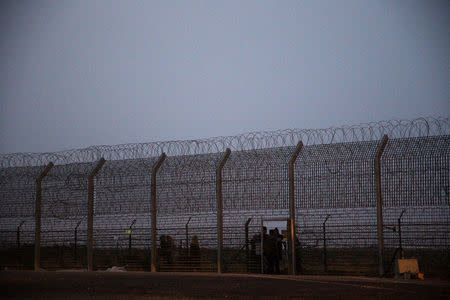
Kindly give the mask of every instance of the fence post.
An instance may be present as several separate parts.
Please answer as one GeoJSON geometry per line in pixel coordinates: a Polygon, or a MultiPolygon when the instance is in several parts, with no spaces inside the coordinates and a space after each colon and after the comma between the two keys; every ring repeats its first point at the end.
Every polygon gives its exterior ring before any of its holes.
{"type": "Polygon", "coordinates": [[[185,232],[186,242],[186,246],[188,258],[190,258],[190,250],[189,239],[188,226],[190,221],[192,217],[189,217],[189,218],[186,224],[185,225],[185,232]]]}
{"type": "Polygon", "coordinates": [[[42,188],[41,184],[44,177],[46,176],[53,166],[53,162],[50,162],[36,180],[36,192],[35,215],[35,238],[34,261],[34,270],[39,272],[40,268],[40,246],[41,224],[41,206],[42,192],[42,188]]]}
{"type": "Polygon", "coordinates": [[[289,164],[289,199],[290,221],[290,228],[291,250],[291,254],[292,274],[296,276],[296,264],[295,243],[295,236],[296,238],[295,229],[295,195],[294,174],[294,170],[295,162],[303,146],[302,141],[299,141],[295,150],[290,159],[289,164]]]}
{"type": "Polygon", "coordinates": [[[264,224],[263,219],[264,218],[260,217],[260,254],[260,270],[261,274],[264,274],[264,254],[263,250],[264,240],[264,224]]]}
{"type": "Polygon", "coordinates": [[[132,243],[132,228],[135,223],[136,223],[136,219],[134,219],[129,227],[128,233],[129,237],[129,243],[128,247],[129,251],[129,255],[131,255],[132,243]]]}
{"type": "Polygon", "coordinates": [[[105,163],[105,159],[102,157],[99,161],[96,166],[89,175],[88,180],[88,218],[87,222],[88,232],[87,241],[88,239],[87,255],[88,271],[93,271],[93,226],[94,204],[94,177],[99,171],[105,163]]]}
{"type": "Polygon", "coordinates": [[[403,209],[398,219],[398,229],[399,243],[399,247],[400,251],[401,259],[404,259],[404,252],[402,247],[402,243],[401,226],[401,219],[406,210],[407,209],[403,209]]]}
{"type": "Polygon", "coordinates": [[[381,157],[386,145],[388,141],[388,136],[384,135],[381,140],[375,159],[375,179],[376,185],[377,207],[377,224],[378,246],[378,263],[379,275],[381,278],[384,274],[383,256],[384,248],[383,225],[382,202],[381,179],[381,157]]]}
{"type": "Polygon", "coordinates": [[[16,236],[17,242],[17,248],[20,248],[20,239],[21,229],[22,225],[26,222],[25,221],[21,221],[21,222],[17,228],[17,238],[16,236]]]}
{"type": "Polygon", "coordinates": [[[163,152],[157,162],[154,166],[152,170],[151,185],[151,225],[152,232],[151,233],[152,242],[151,261],[151,272],[156,272],[157,270],[156,266],[157,264],[157,216],[156,181],[156,175],[158,170],[166,158],[166,154],[163,152]]]}
{"type": "Polygon", "coordinates": [[[216,187],[217,209],[217,235],[218,241],[217,264],[217,271],[219,274],[222,273],[222,259],[223,237],[223,210],[222,187],[222,170],[231,153],[231,149],[227,148],[225,154],[216,170],[216,187]]]}
{"type": "Polygon", "coordinates": [[[248,218],[245,224],[245,241],[246,259],[246,265],[247,273],[249,273],[249,253],[249,236],[248,238],[249,230],[249,223],[251,222],[252,218],[248,218]]]}
{"type": "Polygon", "coordinates": [[[82,221],[80,219],[77,224],[74,230],[74,258],[77,259],[77,232],[78,228],[82,221]]]}

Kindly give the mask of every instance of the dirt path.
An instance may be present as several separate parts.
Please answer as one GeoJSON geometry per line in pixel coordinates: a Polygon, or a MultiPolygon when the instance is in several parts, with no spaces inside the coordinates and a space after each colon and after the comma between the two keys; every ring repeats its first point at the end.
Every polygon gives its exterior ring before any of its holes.
{"type": "Polygon", "coordinates": [[[185,273],[110,272],[74,272],[62,271],[56,272],[0,271],[0,299],[84,299],[88,298],[103,299],[235,299],[384,299],[450,299],[450,282],[434,281],[399,280],[352,277],[318,276],[271,276],[249,275],[185,273]]]}

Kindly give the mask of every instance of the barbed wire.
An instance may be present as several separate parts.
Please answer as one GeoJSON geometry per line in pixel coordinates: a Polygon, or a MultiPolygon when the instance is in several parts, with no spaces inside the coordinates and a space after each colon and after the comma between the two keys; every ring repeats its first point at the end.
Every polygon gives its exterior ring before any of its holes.
{"type": "Polygon", "coordinates": [[[370,141],[379,140],[385,134],[392,139],[435,136],[446,135],[450,134],[450,123],[448,117],[429,117],[410,120],[395,120],[375,122],[356,125],[337,127],[332,127],[325,129],[292,129],[272,131],[251,132],[234,136],[228,136],[194,140],[188,140],[142,143],[125,144],[108,146],[108,145],[93,146],[82,149],[77,149],[48,153],[22,153],[0,154],[0,168],[27,166],[42,166],[52,162],[56,165],[61,164],[94,162],[103,157],[107,160],[123,160],[156,157],[164,152],[169,156],[181,156],[223,152],[227,147],[234,151],[244,151],[291,146],[295,146],[300,140],[305,145],[313,145],[370,141]]]}

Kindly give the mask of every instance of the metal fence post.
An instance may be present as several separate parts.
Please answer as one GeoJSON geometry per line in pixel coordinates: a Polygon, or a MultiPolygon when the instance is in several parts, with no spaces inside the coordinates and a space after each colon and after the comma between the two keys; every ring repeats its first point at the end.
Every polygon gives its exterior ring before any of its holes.
{"type": "Polygon", "coordinates": [[[74,230],[74,258],[77,259],[77,241],[78,239],[77,234],[78,228],[82,221],[80,219],[77,224],[74,230]]]}
{"type": "Polygon", "coordinates": [[[20,221],[22,222],[18,225],[17,230],[17,238],[16,236],[17,244],[17,248],[20,248],[20,239],[21,229],[22,225],[26,222],[24,221],[20,221]]]}
{"type": "Polygon", "coordinates": [[[223,210],[222,187],[222,170],[231,153],[231,149],[227,148],[225,154],[216,170],[216,187],[217,209],[217,235],[218,241],[217,264],[217,272],[222,274],[222,259],[223,237],[223,210]]]}
{"type": "Polygon", "coordinates": [[[399,243],[399,247],[400,251],[401,259],[404,259],[404,252],[402,246],[402,242],[401,225],[401,219],[406,210],[407,209],[403,209],[397,221],[398,221],[398,229],[399,243]]]}
{"type": "Polygon", "coordinates": [[[378,246],[378,263],[379,275],[381,278],[384,274],[383,257],[384,248],[383,225],[382,202],[381,179],[381,157],[386,145],[388,141],[388,136],[384,135],[381,140],[375,159],[375,181],[376,185],[377,207],[377,224],[378,246]]]}
{"type": "Polygon", "coordinates": [[[129,227],[129,229],[127,233],[128,233],[129,237],[129,243],[128,247],[129,255],[131,255],[132,243],[132,228],[135,223],[136,223],[136,219],[134,219],[129,227]]]}
{"type": "Polygon", "coordinates": [[[189,217],[189,218],[186,224],[185,225],[185,230],[186,244],[187,254],[189,258],[190,256],[190,251],[189,240],[189,236],[188,229],[189,223],[192,217],[189,217]]]}
{"type": "Polygon", "coordinates": [[[42,188],[41,184],[43,179],[48,173],[53,166],[51,161],[44,170],[36,180],[36,192],[35,215],[35,238],[34,261],[34,270],[39,272],[40,268],[40,248],[41,226],[41,206],[42,192],[42,188]]]}
{"type": "Polygon", "coordinates": [[[93,271],[93,226],[94,204],[94,177],[99,171],[105,163],[105,159],[102,157],[99,161],[96,166],[89,175],[88,180],[88,213],[87,228],[88,226],[87,239],[88,244],[87,251],[87,257],[88,271],[93,271]]]}
{"type": "Polygon", "coordinates": [[[291,254],[292,274],[296,276],[296,264],[295,241],[296,236],[295,231],[295,193],[294,176],[294,172],[295,162],[303,146],[302,141],[299,141],[295,150],[290,159],[289,164],[289,200],[290,222],[290,228],[291,250],[291,254]]]}
{"type": "Polygon", "coordinates": [[[249,251],[249,223],[251,222],[252,218],[248,218],[245,224],[245,241],[246,259],[246,268],[248,273],[250,269],[249,266],[249,256],[250,258],[249,251]]]}
{"type": "Polygon", "coordinates": [[[156,175],[158,170],[166,158],[166,154],[162,153],[159,159],[152,169],[151,186],[151,230],[152,228],[151,236],[152,240],[151,263],[151,272],[157,272],[156,264],[157,266],[157,201],[156,196],[157,198],[156,187],[156,175]]]}
{"type": "Polygon", "coordinates": [[[264,242],[264,224],[263,219],[264,218],[260,217],[260,255],[260,270],[261,274],[264,274],[264,250],[263,252],[264,246],[263,248],[264,242]]]}

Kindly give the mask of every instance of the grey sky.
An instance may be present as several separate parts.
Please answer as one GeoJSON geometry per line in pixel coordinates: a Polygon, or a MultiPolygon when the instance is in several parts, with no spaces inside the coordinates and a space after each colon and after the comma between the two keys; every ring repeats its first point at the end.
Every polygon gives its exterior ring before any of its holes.
{"type": "Polygon", "coordinates": [[[0,10],[0,153],[56,151],[93,145],[164,140],[192,139],[235,134],[252,131],[292,128],[318,128],[390,119],[409,119],[421,116],[450,116],[450,1],[214,1],[87,1],[1,1],[0,10]]]}

